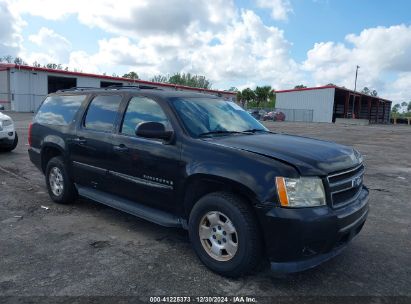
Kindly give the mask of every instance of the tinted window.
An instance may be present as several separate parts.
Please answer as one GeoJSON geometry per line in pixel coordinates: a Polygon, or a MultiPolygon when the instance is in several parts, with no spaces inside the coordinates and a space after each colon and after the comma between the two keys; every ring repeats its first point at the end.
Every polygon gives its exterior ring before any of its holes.
{"type": "Polygon", "coordinates": [[[161,108],[158,103],[151,99],[144,97],[133,97],[130,101],[124,117],[121,132],[127,135],[135,135],[135,128],[139,123],[148,121],[157,122],[163,123],[167,129],[171,129],[167,118],[165,114],[161,108]]]}
{"type": "Polygon", "coordinates": [[[110,132],[113,130],[113,126],[118,112],[118,110],[122,97],[118,95],[113,95],[107,96],[101,95],[103,96],[98,96],[93,99],[88,109],[84,123],[84,125],[86,128],[99,131],[110,132]]]}
{"type": "Polygon", "coordinates": [[[78,110],[85,99],[87,95],[81,95],[63,96],[50,96],[45,99],[38,111],[34,121],[45,124],[62,125],[66,125],[72,122],[73,119],[78,110]]]}

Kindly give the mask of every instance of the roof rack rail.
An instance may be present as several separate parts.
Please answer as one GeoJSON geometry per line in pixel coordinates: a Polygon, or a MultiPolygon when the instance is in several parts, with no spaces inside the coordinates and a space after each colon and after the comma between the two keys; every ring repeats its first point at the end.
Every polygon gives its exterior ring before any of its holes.
{"type": "Polygon", "coordinates": [[[160,90],[162,89],[156,86],[144,85],[125,85],[127,86],[119,85],[111,85],[109,86],[100,88],[98,87],[74,87],[67,89],[62,89],[57,91],[57,92],[61,92],[80,91],[99,90],[111,90],[130,89],[153,89],[160,90]]]}
{"type": "Polygon", "coordinates": [[[74,91],[78,91],[95,90],[100,88],[94,87],[71,87],[73,88],[65,89],[57,90],[57,92],[61,92],[74,91]]]}
{"type": "Polygon", "coordinates": [[[144,85],[124,85],[126,86],[120,85],[111,85],[105,88],[106,89],[161,89],[156,86],[144,85]]]}

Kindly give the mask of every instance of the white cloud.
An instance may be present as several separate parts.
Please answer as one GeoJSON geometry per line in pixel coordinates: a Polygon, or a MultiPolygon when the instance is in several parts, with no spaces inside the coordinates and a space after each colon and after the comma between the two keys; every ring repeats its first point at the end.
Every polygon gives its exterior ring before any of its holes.
{"type": "Polygon", "coordinates": [[[271,17],[275,20],[288,20],[288,15],[293,12],[293,10],[291,4],[289,0],[257,0],[257,6],[261,8],[266,8],[271,10],[271,17]]]}
{"type": "MultiPolygon", "coordinates": [[[[350,34],[345,37],[346,43],[326,42],[316,43],[312,49],[307,52],[307,59],[303,64],[303,69],[312,73],[314,79],[317,85],[322,85],[331,82],[353,88],[356,65],[360,66],[358,81],[358,88],[366,86],[377,89],[382,94],[393,90],[386,81],[387,74],[399,74],[411,72],[411,26],[401,25],[387,27],[376,27],[363,30],[359,35],[350,34]]],[[[401,76],[395,84],[399,88],[401,87],[400,83],[409,77],[401,76]]]]}
{"type": "Polygon", "coordinates": [[[24,23],[19,16],[10,9],[10,5],[9,1],[2,1],[0,4],[0,56],[9,55],[16,56],[20,50],[22,41],[21,32],[21,28],[24,23]]]}
{"type": "Polygon", "coordinates": [[[70,52],[72,47],[70,42],[66,38],[59,34],[48,28],[42,27],[37,34],[29,36],[29,40],[36,45],[44,49],[44,53],[28,54],[27,51],[23,51],[23,57],[31,60],[29,62],[37,61],[44,63],[54,62],[57,63],[68,62],[70,52]]]}
{"type": "MultiPolygon", "coordinates": [[[[239,87],[269,84],[278,89],[288,88],[300,83],[308,85],[323,85],[331,82],[353,88],[356,64],[361,65],[358,83],[359,88],[366,86],[376,89],[384,97],[403,99],[410,95],[411,65],[411,26],[402,25],[365,29],[360,34],[348,34],[343,42],[330,41],[318,42],[308,51],[306,60],[301,63],[295,62],[290,55],[291,44],[279,28],[265,24],[254,11],[237,9],[233,0],[141,0],[137,1],[121,0],[77,0],[67,1],[45,0],[0,0],[0,54],[6,50],[12,54],[20,54],[30,63],[35,60],[45,63],[55,61],[86,72],[109,73],[115,72],[121,74],[134,69],[143,79],[150,79],[153,75],[187,72],[205,75],[212,81],[215,88],[239,87]],[[22,18],[27,14],[49,19],[62,21],[73,15],[82,24],[91,28],[98,28],[108,35],[97,42],[99,51],[92,53],[84,50],[81,45],[74,46],[64,37],[48,28],[43,28],[28,39],[39,48],[38,53],[22,48],[21,30],[23,25],[22,18]]],[[[256,0],[257,6],[270,10],[272,18],[276,20],[286,20],[293,11],[290,0],[256,0]]]]}
{"type": "Polygon", "coordinates": [[[136,42],[129,38],[123,36],[99,41],[99,51],[94,54],[87,54],[83,52],[75,52],[71,54],[69,65],[80,69],[87,62],[87,67],[95,71],[103,72],[112,68],[122,66],[130,70],[136,70],[141,77],[148,79],[157,74],[170,74],[181,71],[206,75],[211,80],[216,88],[225,88],[233,84],[240,86],[245,83],[269,84],[278,87],[294,85],[299,79],[298,65],[289,56],[290,43],[284,38],[284,33],[277,28],[264,25],[261,19],[253,11],[242,11],[240,16],[216,34],[206,31],[202,32],[194,25],[186,29],[188,39],[175,35],[148,35],[142,37],[136,42]]]}
{"type": "Polygon", "coordinates": [[[392,100],[396,103],[407,102],[411,102],[411,72],[406,72],[404,73],[400,73],[396,79],[392,82],[387,83],[383,92],[383,96],[390,100],[392,100]]]}
{"type": "Polygon", "coordinates": [[[186,29],[194,24],[200,29],[217,30],[232,19],[235,14],[235,7],[232,0],[158,0],[154,1],[146,0],[133,1],[125,0],[90,0],[86,1],[80,0],[65,1],[45,0],[34,1],[30,0],[15,0],[12,7],[21,14],[29,14],[42,17],[51,20],[59,20],[73,14],[77,15],[80,22],[91,27],[98,27],[108,32],[133,37],[137,35],[177,34],[184,35],[186,29]]]}

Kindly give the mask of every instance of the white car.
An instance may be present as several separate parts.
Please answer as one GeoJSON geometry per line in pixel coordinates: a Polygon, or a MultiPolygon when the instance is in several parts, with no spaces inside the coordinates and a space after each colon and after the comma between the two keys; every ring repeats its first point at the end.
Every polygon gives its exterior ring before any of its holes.
{"type": "Polygon", "coordinates": [[[16,147],[18,143],[18,137],[16,132],[15,129],[13,120],[8,116],[0,112],[0,151],[11,151],[16,148],[16,147]]]}

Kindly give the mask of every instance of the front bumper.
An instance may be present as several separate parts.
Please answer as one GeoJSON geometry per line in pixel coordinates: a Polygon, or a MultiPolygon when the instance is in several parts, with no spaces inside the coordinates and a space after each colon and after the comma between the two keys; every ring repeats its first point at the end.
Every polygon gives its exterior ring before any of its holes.
{"type": "Polygon", "coordinates": [[[10,146],[14,143],[15,135],[15,131],[11,129],[2,129],[0,132],[0,146],[10,146]]]}
{"type": "Polygon", "coordinates": [[[339,254],[346,246],[361,230],[366,220],[369,211],[368,200],[369,190],[364,186],[362,191],[355,202],[341,208],[333,209],[328,206],[320,207],[295,209],[287,208],[273,208],[268,211],[257,208],[257,212],[261,225],[264,236],[266,253],[271,263],[271,268],[274,272],[287,273],[297,272],[312,268],[322,263],[339,254]]]}

